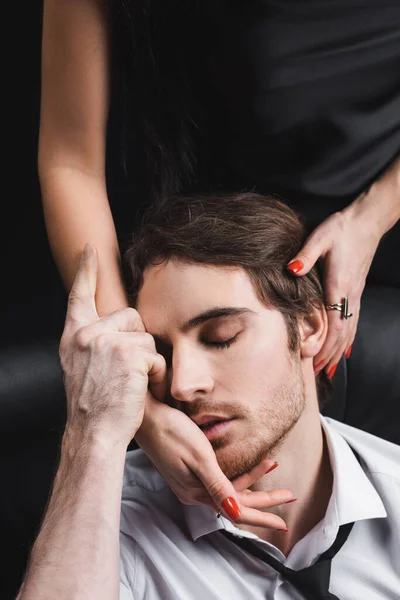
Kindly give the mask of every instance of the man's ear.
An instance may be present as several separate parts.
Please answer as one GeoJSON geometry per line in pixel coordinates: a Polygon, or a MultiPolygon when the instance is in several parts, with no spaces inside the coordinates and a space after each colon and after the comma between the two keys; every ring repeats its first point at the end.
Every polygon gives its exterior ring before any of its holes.
{"type": "Polygon", "coordinates": [[[318,354],[325,340],[327,334],[328,324],[326,311],[324,306],[322,303],[314,309],[312,313],[306,316],[302,317],[299,323],[300,343],[300,352],[302,358],[312,358],[318,354]]]}

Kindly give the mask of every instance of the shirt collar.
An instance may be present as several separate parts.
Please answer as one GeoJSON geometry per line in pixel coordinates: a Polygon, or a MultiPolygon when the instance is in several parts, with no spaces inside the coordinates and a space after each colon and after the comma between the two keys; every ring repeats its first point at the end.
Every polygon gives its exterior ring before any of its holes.
{"type": "MultiPolygon", "coordinates": [[[[321,415],[321,422],[326,438],[333,474],[333,489],[324,520],[336,529],[341,525],[348,523],[366,519],[379,518],[387,516],[382,500],[368,478],[346,440],[335,430],[330,419],[330,423],[321,415]]],[[[203,536],[219,530],[224,529],[241,536],[257,538],[252,534],[236,527],[228,520],[223,517],[217,518],[215,511],[205,506],[193,505],[184,505],[184,513],[189,531],[194,541],[203,536]]]]}
{"type": "Polygon", "coordinates": [[[366,519],[378,518],[387,516],[382,500],[366,474],[348,443],[322,415],[321,422],[326,438],[333,475],[333,486],[332,495],[326,513],[326,520],[331,523],[336,521],[338,526],[348,523],[366,519]]]}

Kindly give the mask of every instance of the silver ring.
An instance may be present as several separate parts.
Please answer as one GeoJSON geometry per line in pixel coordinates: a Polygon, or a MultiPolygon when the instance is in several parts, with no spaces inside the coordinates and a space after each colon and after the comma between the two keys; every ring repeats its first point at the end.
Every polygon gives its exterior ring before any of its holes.
{"type": "Polygon", "coordinates": [[[348,298],[344,297],[341,303],[337,303],[329,304],[325,305],[326,310],[336,310],[340,312],[341,312],[341,314],[342,318],[347,319],[354,315],[353,314],[348,312],[348,298]]]}
{"type": "Polygon", "coordinates": [[[217,514],[217,518],[220,518],[221,514],[221,513],[220,509],[217,514]]]}

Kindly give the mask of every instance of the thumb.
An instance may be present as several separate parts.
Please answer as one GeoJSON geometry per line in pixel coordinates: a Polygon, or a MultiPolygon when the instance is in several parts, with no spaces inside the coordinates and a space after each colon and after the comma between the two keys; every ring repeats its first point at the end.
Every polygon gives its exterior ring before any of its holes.
{"type": "Polygon", "coordinates": [[[95,298],[98,266],[97,265],[97,252],[94,246],[86,244],[82,254],[78,269],[69,295],[67,312],[66,323],[75,324],[75,328],[78,328],[98,320],[98,316],[95,303],[95,298]]]}
{"type": "Polygon", "coordinates": [[[219,508],[224,516],[235,522],[240,517],[241,513],[239,500],[235,489],[232,483],[223,473],[218,464],[214,454],[214,461],[204,465],[204,471],[201,473],[197,473],[215,506],[219,508]]]}
{"type": "Polygon", "coordinates": [[[312,268],[320,257],[325,254],[327,247],[327,240],[320,236],[315,231],[307,240],[303,247],[293,259],[288,264],[286,268],[294,274],[300,276],[306,275],[312,268]]]}

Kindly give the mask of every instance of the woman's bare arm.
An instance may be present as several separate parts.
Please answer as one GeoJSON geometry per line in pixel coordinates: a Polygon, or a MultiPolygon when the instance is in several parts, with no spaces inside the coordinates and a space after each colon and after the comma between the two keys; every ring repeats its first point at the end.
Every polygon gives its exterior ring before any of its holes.
{"type": "Polygon", "coordinates": [[[99,256],[99,275],[97,297],[97,304],[100,314],[106,314],[127,304],[119,268],[119,252],[116,234],[107,196],[105,177],[105,156],[106,132],[109,104],[109,48],[106,18],[100,0],[44,0],[43,36],[42,45],[42,84],[39,150],[39,173],[46,226],[52,251],[66,288],[69,292],[85,242],[89,242],[96,246],[99,256]]]}

